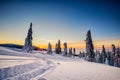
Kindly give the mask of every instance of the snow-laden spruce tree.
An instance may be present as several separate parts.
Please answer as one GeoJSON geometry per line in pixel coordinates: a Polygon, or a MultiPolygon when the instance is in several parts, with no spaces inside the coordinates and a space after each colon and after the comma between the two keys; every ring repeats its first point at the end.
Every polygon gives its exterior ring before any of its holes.
{"type": "Polygon", "coordinates": [[[32,36],[32,32],[33,34],[32,29],[32,23],[30,23],[30,27],[27,34],[27,37],[26,37],[24,45],[22,49],[23,51],[28,53],[32,53],[33,49],[32,44],[32,38],[33,40],[32,36]]]}
{"type": "Polygon", "coordinates": [[[94,61],[94,49],[91,35],[91,31],[89,30],[86,35],[86,41],[85,39],[86,43],[86,56],[87,54],[86,58],[87,56],[89,61],[94,61]]]}
{"type": "Polygon", "coordinates": [[[111,62],[110,62],[113,67],[115,63],[115,62],[114,58],[115,59],[116,48],[114,44],[112,44],[112,48],[111,57],[111,62]]]}
{"type": "Polygon", "coordinates": [[[72,47],[70,48],[69,49],[68,57],[71,57],[72,55],[72,47]]]}
{"type": "Polygon", "coordinates": [[[63,55],[66,56],[67,56],[67,43],[62,44],[64,45],[64,51],[63,55]]]}
{"type": "Polygon", "coordinates": [[[119,56],[120,52],[119,54],[119,48],[116,48],[114,44],[112,44],[112,57],[113,59],[111,60],[114,60],[112,64],[113,65],[117,67],[120,67],[120,54],[119,56]]]}
{"type": "Polygon", "coordinates": [[[59,39],[58,42],[58,53],[61,53],[61,44],[59,39]]]}
{"type": "Polygon", "coordinates": [[[48,54],[52,54],[52,48],[51,43],[48,43],[47,55],[48,54]]]}
{"type": "Polygon", "coordinates": [[[59,54],[61,53],[61,44],[59,39],[58,42],[56,45],[56,53],[59,54]]]}
{"type": "Polygon", "coordinates": [[[75,57],[76,50],[77,49],[73,48],[73,57],[75,57]]]}
{"type": "Polygon", "coordinates": [[[115,61],[115,62],[114,66],[119,67],[120,67],[120,51],[119,47],[117,48],[116,48],[115,61]]]}
{"type": "Polygon", "coordinates": [[[57,53],[57,50],[58,46],[56,42],[55,49],[55,53],[57,53]]]}
{"type": "Polygon", "coordinates": [[[102,58],[102,63],[105,63],[106,59],[107,54],[106,56],[106,50],[103,44],[102,49],[102,54],[101,52],[102,58]]]}
{"type": "Polygon", "coordinates": [[[100,63],[100,53],[97,49],[95,55],[95,61],[98,63],[100,63]]]}

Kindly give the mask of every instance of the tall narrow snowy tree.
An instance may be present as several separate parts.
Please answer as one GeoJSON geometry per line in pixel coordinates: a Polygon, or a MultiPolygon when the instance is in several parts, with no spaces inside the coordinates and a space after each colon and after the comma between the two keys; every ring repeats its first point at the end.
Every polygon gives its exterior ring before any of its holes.
{"type": "Polygon", "coordinates": [[[28,31],[27,36],[25,40],[24,46],[22,50],[25,52],[30,53],[32,53],[33,49],[32,44],[32,38],[33,40],[32,36],[32,32],[33,34],[32,29],[32,23],[30,23],[30,27],[28,31]]]}
{"type": "Polygon", "coordinates": [[[116,49],[115,45],[113,43],[112,46],[112,57],[110,58],[113,58],[112,61],[113,59],[112,63],[113,61],[112,65],[115,66],[116,62],[115,61],[116,49]]]}
{"type": "Polygon", "coordinates": [[[115,62],[114,66],[119,67],[120,67],[120,51],[119,47],[117,48],[116,48],[115,61],[115,62]]]}
{"type": "Polygon", "coordinates": [[[57,52],[58,46],[56,42],[55,49],[56,54],[57,52]]]}
{"type": "Polygon", "coordinates": [[[59,54],[61,53],[61,44],[59,39],[58,42],[56,49],[56,53],[59,54]]]}
{"type": "Polygon", "coordinates": [[[101,52],[102,56],[102,63],[105,63],[106,58],[107,54],[106,56],[106,50],[103,44],[102,49],[102,54],[101,52]]]}
{"type": "Polygon", "coordinates": [[[71,57],[72,55],[72,48],[73,47],[69,48],[69,52],[68,56],[71,57]]]}
{"type": "Polygon", "coordinates": [[[48,43],[47,55],[48,54],[52,54],[52,47],[50,43],[48,43]]]}
{"type": "Polygon", "coordinates": [[[91,31],[89,30],[87,33],[86,38],[85,42],[86,40],[86,53],[89,61],[94,61],[94,49],[92,39],[91,35],[91,31]]]}
{"type": "Polygon", "coordinates": [[[67,43],[62,44],[64,45],[64,51],[63,55],[66,56],[67,56],[67,43]]]}

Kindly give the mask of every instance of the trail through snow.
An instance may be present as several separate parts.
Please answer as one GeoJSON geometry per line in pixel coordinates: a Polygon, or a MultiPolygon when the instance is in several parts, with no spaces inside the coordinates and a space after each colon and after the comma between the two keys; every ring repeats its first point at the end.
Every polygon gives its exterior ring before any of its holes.
{"type": "Polygon", "coordinates": [[[35,52],[32,54],[25,53],[12,50],[2,47],[0,47],[0,80],[28,80],[32,79],[31,80],[39,78],[38,79],[42,76],[39,75],[44,75],[45,72],[47,71],[47,72],[53,68],[54,68],[54,64],[52,62],[45,58],[45,55],[41,57],[42,54],[39,52],[35,52]]]}

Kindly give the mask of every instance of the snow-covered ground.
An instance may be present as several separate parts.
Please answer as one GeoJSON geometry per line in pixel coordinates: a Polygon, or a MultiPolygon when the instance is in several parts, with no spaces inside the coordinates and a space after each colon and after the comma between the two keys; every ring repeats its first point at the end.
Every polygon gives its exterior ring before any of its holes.
{"type": "Polygon", "coordinates": [[[64,57],[60,55],[55,54],[51,55],[50,55],[45,54],[45,52],[34,51],[34,53],[32,54],[24,53],[19,50],[16,50],[3,47],[0,47],[0,80],[36,80],[120,80],[120,68],[110,66],[103,64],[96,63],[90,62],[88,62],[82,59],[76,58],[72,58],[64,57]]]}
{"type": "Polygon", "coordinates": [[[0,47],[0,80],[27,80],[40,78],[40,77],[54,68],[54,64],[50,61],[47,59],[45,59],[45,56],[41,56],[43,57],[40,56],[43,55],[38,52],[34,52],[33,54],[31,54],[20,52],[20,50],[18,50],[18,51],[3,47],[0,47]]]}
{"type": "Polygon", "coordinates": [[[106,65],[95,63],[85,61],[81,59],[82,60],[75,59],[77,60],[73,59],[75,60],[52,60],[55,64],[56,62],[56,67],[54,71],[49,74],[44,76],[43,78],[47,79],[48,80],[120,80],[120,69],[115,67],[113,67],[106,65]]]}

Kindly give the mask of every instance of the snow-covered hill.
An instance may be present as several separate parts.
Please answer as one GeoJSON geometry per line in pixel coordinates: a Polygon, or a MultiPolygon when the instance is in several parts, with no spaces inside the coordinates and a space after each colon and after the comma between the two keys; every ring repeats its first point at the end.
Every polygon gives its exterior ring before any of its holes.
{"type": "Polygon", "coordinates": [[[50,61],[46,59],[43,57],[41,57],[41,54],[33,52],[36,54],[31,54],[15,51],[17,50],[12,50],[8,48],[2,47],[0,47],[0,80],[29,80],[34,78],[35,80],[36,78],[36,76],[40,75],[39,78],[54,67],[54,64],[50,61]]]}
{"type": "Polygon", "coordinates": [[[33,51],[35,52],[32,54],[20,52],[20,50],[16,50],[3,47],[0,47],[0,80],[36,80],[120,80],[120,68],[109,66],[107,65],[90,62],[88,62],[82,59],[76,58],[72,58],[64,57],[60,55],[55,54],[51,55],[47,55],[46,52],[33,51]]]}

